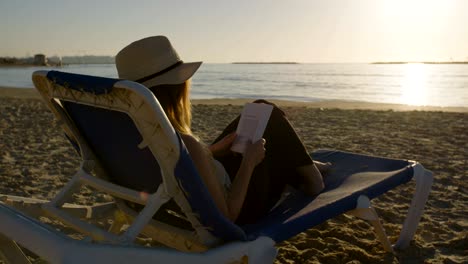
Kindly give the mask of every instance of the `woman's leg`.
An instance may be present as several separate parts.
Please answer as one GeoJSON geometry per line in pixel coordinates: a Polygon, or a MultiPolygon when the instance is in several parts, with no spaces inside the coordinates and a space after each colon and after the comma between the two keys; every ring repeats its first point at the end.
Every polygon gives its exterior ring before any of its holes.
{"type": "Polygon", "coordinates": [[[302,179],[303,179],[302,184],[299,185],[299,188],[304,192],[309,195],[313,196],[319,194],[325,187],[322,175],[320,171],[314,162],[314,163],[309,165],[298,167],[296,169],[299,174],[300,174],[302,179]]]}
{"type": "Polygon", "coordinates": [[[271,171],[275,172],[284,173],[283,175],[274,175],[274,178],[270,180],[275,187],[275,192],[270,194],[275,203],[280,197],[285,185],[288,184],[300,189],[310,195],[317,195],[324,187],[323,178],[316,164],[325,169],[326,164],[314,163],[302,141],[291,124],[282,111],[275,107],[264,135],[266,142],[266,146],[267,152],[271,157],[270,161],[271,171]]]}
{"type": "MultiPolygon", "coordinates": [[[[315,194],[324,187],[321,175],[311,158],[302,142],[292,126],[285,116],[284,112],[275,106],[274,108],[263,136],[266,140],[266,155],[264,160],[255,169],[250,182],[245,202],[240,215],[236,223],[241,224],[252,223],[265,215],[278,200],[287,184],[297,187],[303,186],[303,190],[310,194],[315,194]]],[[[242,157],[238,154],[230,154],[226,156],[218,158],[225,168],[231,177],[235,176],[239,167],[242,157]]],[[[223,138],[236,130],[239,119],[239,116],[229,124],[215,142],[223,138]]],[[[260,101],[263,103],[267,101],[260,101]]]]}

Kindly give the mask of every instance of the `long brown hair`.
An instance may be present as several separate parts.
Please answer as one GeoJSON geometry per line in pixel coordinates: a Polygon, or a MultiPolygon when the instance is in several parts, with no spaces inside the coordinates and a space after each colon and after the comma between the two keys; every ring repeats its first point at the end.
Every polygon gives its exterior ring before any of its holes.
{"type": "Polygon", "coordinates": [[[189,81],[185,81],[184,83],[180,84],[170,84],[158,85],[150,88],[150,89],[156,97],[164,110],[167,116],[175,130],[180,133],[185,134],[192,134],[191,129],[191,122],[192,118],[191,113],[191,103],[189,97],[189,91],[190,85],[189,81]]]}

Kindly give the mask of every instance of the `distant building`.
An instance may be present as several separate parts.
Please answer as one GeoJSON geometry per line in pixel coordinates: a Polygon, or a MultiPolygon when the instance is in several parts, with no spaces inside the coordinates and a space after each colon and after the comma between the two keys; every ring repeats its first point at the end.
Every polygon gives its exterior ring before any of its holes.
{"type": "Polygon", "coordinates": [[[45,55],[43,54],[36,54],[34,57],[34,64],[37,65],[43,66],[47,65],[47,59],[45,55]]]}
{"type": "Polygon", "coordinates": [[[62,58],[59,56],[52,56],[47,58],[47,63],[49,66],[53,66],[58,67],[62,66],[62,58]]]}

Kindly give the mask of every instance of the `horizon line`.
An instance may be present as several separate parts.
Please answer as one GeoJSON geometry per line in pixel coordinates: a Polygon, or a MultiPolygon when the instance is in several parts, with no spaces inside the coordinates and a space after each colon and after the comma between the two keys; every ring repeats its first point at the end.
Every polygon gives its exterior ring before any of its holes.
{"type": "MultiPolygon", "coordinates": [[[[467,60],[452,60],[407,60],[409,61],[401,60],[365,61],[279,61],[281,60],[275,61],[228,61],[221,62],[217,61],[202,61],[203,63],[216,64],[292,64],[290,65],[299,64],[411,64],[415,63],[430,64],[468,64],[467,60]]],[[[62,59],[68,57],[82,58],[87,57],[94,57],[115,58],[115,55],[72,55],[60,56],[56,55],[48,56],[46,55],[46,58],[60,58],[62,59]]],[[[38,53],[32,56],[19,57],[13,56],[0,56],[0,59],[17,59],[22,60],[34,58],[35,55],[45,55],[42,53],[38,53]]],[[[116,64],[115,63],[68,63],[71,64],[116,64]]],[[[0,66],[1,65],[5,66],[10,64],[0,62],[0,66]]]]}

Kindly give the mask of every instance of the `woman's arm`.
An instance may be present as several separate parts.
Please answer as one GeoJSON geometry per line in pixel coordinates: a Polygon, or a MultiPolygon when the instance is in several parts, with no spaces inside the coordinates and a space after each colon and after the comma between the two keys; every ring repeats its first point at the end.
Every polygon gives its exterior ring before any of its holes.
{"type": "Polygon", "coordinates": [[[213,144],[209,146],[208,147],[211,152],[215,158],[224,156],[231,152],[231,150],[230,149],[233,143],[237,136],[236,132],[232,132],[220,140],[213,144]]]}
{"type": "Polygon", "coordinates": [[[199,173],[219,210],[227,217],[234,222],[237,218],[243,205],[252,173],[256,165],[263,160],[265,150],[264,147],[264,140],[261,140],[249,146],[242,160],[240,167],[234,180],[231,185],[231,189],[226,199],[221,185],[212,168],[212,163],[205,147],[193,137],[189,135],[182,135],[182,138],[190,154],[199,173]]]}
{"type": "Polygon", "coordinates": [[[230,214],[230,218],[233,222],[236,220],[240,213],[246,197],[248,188],[253,171],[256,166],[264,159],[265,155],[265,147],[264,149],[265,142],[264,138],[248,146],[244,154],[238,171],[231,186],[227,199],[227,203],[229,208],[230,214]]]}

